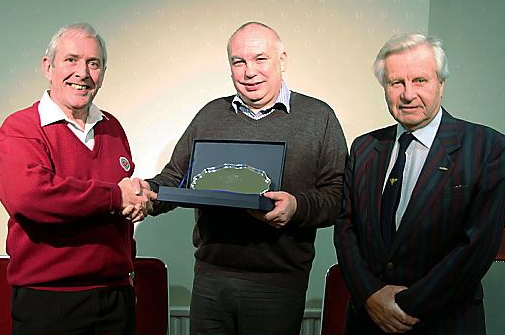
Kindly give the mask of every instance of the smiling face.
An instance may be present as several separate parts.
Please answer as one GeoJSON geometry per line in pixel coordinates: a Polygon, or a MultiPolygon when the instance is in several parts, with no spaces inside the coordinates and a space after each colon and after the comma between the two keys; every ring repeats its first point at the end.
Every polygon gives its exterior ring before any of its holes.
{"type": "Polygon", "coordinates": [[[47,56],[42,59],[42,69],[46,77],[50,83],[50,95],[52,99],[68,116],[87,115],[88,109],[102,84],[105,71],[102,56],[102,51],[99,42],[94,38],[77,31],[72,31],[63,35],[58,41],[55,56],[52,62],[47,56]]]}
{"type": "Polygon", "coordinates": [[[229,42],[228,49],[228,53],[231,70],[231,76],[237,92],[247,106],[253,110],[258,110],[267,108],[273,105],[280,91],[282,83],[282,73],[285,69],[286,58],[286,54],[282,49],[281,43],[276,33],[270,29],[258,24],[251,24],[237,31],[232,37],[229,42]]]}
{"type": "Polygon", "coordinates": [[[426,44],[423,44],[414,48],[389,55],[385,60],[385,72],[386,80],[384,88],[386,101],[390,112],[393,117],[408,130],[412,131],[423,127],[430,123],[440,109],[444,85],[437,77],[435,59],[432,49],[426,44]]]}

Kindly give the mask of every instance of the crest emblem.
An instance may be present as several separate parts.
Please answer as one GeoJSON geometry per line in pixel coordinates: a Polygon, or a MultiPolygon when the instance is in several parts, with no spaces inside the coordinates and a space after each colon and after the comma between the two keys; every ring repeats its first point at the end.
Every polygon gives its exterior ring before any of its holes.
{"type": "Polygon", "coordinates": [[[119,159],[120,166],[127,172],[130,171],[131,167],[131,165],[129,161],[126,157],[121,156],[119,159]]]}

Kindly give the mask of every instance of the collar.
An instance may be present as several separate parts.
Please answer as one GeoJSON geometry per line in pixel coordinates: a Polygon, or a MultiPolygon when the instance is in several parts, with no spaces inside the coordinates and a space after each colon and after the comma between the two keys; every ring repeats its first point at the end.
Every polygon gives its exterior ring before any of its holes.
{"type": "MultiPolygon", "coordinates": [[[[280,91],[273,106],[266,110],[275,109],[282,110],[289,114],[290,110],[290,96],[291,92],[283,80],[282,82],[280,91]]],[[[237,114],[239,111],[239,107],[242,106],[248,108],[246,104],[243,101],[237,93],[232,100],[232,107],[237,114]]]]}
{"type": "MultiPolygon", "coordinates": [[[[442,109],[441,106],[435,117],[431,121],[430,123],[423,127],[416,130],[412,133],[415,137],[417,141],[427,148],[430,149],[435,137],[442,119],[442,109]]],[[[397,141],[402,133],[407,131],[402,125],[398,123],[397,125],[396,140],[397,141]]]]}
{"type": "MultiPolygon", "coordinates": [[[[47,89],[40,100],[38,108],[40,118],[41,122],[41,127],[64,120],[69,123],[75,123],[70,120],[58,105],[53,101],[49,95],[49,91],[47,89]]],[[[93,124],[97,122],[102,120],[106,116],[102,113],[98,107],[93,104],[91,104],[90,108],[89,106],[88,116],[86,120],[86,124],[93,124]]]]}

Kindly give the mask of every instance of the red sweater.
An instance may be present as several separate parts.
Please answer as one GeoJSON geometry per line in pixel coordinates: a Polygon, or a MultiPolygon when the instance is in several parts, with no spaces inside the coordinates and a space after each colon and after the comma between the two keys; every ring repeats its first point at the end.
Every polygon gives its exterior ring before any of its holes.
{"type": "Polygon", "coordinates": [[[113,212],[121,209],[121,193],[118,184],[121,179],[132,175],[134,168],[127,138],[119,122],[109,113],[104,112],[105,118],[94,126],[95,144],[92,152],[73,134],[64,121],[41,127],[37,101],[33,106],[10,115],[0,128],[0,199],[9,214],[6,248],[10,258],[7,281],[14,286],[33,286],[63,288],[86,288],[111,285],[124,282],[133,267],[132,257],[135,253],[133,234],[133,224],[113,212]]]}

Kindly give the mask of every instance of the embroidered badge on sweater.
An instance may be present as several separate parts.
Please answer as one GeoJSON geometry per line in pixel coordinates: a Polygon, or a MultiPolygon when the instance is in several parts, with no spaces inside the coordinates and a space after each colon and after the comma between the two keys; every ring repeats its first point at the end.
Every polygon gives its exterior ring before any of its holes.
{"type": "Polygon", "coordinates": [[[119,159],[119,162],[121,166],[124,170],[128,172],[131,168],[131,167],[130,163],[126,157],[121,156],[119,159]]]}

